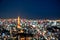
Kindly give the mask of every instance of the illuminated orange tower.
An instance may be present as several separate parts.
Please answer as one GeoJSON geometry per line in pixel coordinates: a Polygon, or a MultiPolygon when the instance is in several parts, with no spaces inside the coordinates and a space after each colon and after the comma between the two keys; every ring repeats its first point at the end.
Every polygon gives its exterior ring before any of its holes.
{"type": "Polygon", "coordinates": [[[17,28],[21,28],[20,23],[20,17],[18,15],[18,23],[17,28]]]}
{"type": "MultiPolygon", "coordinates": [[[[21,28],[20,24],[20,20],[21,20],[19,16],[18,17],[18,23],[17,28],[21,29],[19,28],[21,28]]],[[[24,31],[22,29],[18,32],[20,33],[23,33],[24,31]]]]}

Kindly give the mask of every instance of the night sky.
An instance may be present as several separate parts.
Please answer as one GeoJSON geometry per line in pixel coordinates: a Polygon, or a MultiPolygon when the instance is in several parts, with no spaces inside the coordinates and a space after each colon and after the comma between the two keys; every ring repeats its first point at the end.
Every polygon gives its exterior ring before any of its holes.
{"type": "Polygon", "coordinates": [[[51,19],[60,19],[60,0],[0,0],[0,18],[14,18],[20,16],[21,18],[34,19],[42,19],[46,18],[51,19]]]}

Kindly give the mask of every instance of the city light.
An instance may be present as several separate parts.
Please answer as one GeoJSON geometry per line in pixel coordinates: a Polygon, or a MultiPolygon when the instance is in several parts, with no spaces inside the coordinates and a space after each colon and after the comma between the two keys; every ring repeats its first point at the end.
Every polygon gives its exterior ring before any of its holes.
{"type": "Polygon", "coordinates": [[[17,39],[21,39],[22,40],[22,39],[25,40],[26,39],[27,40],[28,39],[28,40],[31,40],[32,39],[40,40],[41,39],[43,40],[43,39],[49,40],[49,39],[58,39],[60,33],[59,33],[60,32],[60,21],[59,20],[33,20],[33,19],[28,20],[28,19],[21,19],[18,15],[18,18],[12,19],[10,18],[10,19],[0,19],[0,29],[1,30],[0,33],[2,33],[2,34],[0,34],[2,39],[3,38],[4,40],[10,38],[10,39],[12,38],[12,39],[16,39],[17,40],[17,39]],[[57,37],[55,37],[56,35],[57,37]],[[58,34],[59,33],[59,34],[58,34]]]}

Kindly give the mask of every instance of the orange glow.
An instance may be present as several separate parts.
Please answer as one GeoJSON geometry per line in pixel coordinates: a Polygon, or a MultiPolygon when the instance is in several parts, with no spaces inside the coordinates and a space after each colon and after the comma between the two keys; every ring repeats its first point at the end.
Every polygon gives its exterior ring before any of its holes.
{"type": "Polygon", "coordinates": [[[23,33],[25,31],[22,30],[19,32],[23,33]]]}
{"type": "Polygon", "coordinates": [[[18,15],[18,23],[17,28],[21,28],[20,25],[20,17],[18,15]]]}

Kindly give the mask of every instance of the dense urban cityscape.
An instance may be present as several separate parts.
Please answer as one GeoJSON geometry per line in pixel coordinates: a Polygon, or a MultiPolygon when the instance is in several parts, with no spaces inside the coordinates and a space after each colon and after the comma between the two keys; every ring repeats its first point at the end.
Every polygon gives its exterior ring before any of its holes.
{"type": "Polygon", "coordinates": [[[60,40],[60,0],[0,0],[0,40],[60,40]]]}
{"type": "Polygon", "coordinates": [[[25,19],[21,19],[19,16],[18,18],[14,18],[2,19],[0,17],[0,40],[60,40],[60,20],[51,20],[47,19],[43,20],[33,20],[29,19],[31,20],[25,19]]]}

